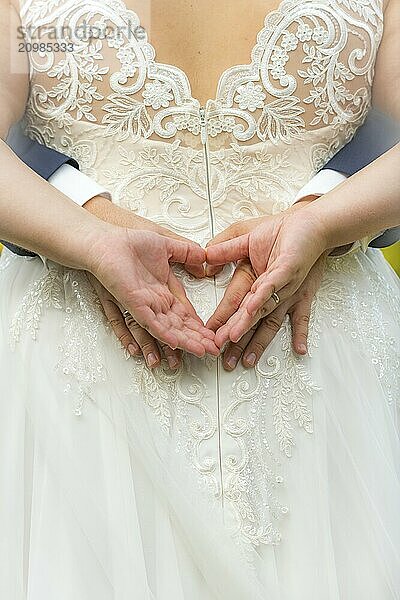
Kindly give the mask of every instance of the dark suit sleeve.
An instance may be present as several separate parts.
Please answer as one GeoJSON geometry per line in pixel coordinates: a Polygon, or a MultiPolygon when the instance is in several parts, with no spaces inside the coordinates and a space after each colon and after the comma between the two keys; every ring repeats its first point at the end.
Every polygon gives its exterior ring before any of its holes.
{"type": "MultiPolygon", "coordinates": [[[[21,160],[34,171],[47,181],[63,164],[69,164],[78,169],[79,169],[78,163],[73,159],[41,144],[24,135],[19,125],[15,125],[10,131],[6,141],[8,145],[21,160]]],[[[8,242],[1,242],[16,255],[33,257],[37,255],[27,250],[23,249],[8,242]]]]}
{"type": "MultiPolygon", "coordinates": [[[[331,169],[342,173],[347,176],[351,176],[371,163],[393,147],[400,141],[400,124],[376,109],[372,109],[369,114],[363,126],[358,129],[353,139],[336,154],[324,167],[324,169],[331,169]]],[[[388,230],[381,236],[372,241],[370,246],[377,247],[386,247],[400,240],[400,227],[388,230]]]]}

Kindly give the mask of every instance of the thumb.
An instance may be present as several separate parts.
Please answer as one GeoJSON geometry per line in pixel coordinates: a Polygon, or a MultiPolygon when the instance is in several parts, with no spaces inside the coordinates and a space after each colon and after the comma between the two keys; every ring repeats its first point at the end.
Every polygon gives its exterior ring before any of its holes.
{"type": "MultiPolygon", "coordinates": [[[[243,234],[244,232],[240,226],[240,223],[236,223],[231,225],[218,234],[206,244],[206,249],[210,247],[232,239],[237,237],[243,234]]],[[[215,265],[213,266],[207,265],[205,271],[207,277],[211,277],[216,275],[220,273],[223,269],[223,265],[215,265]]]]}
{"type": "Polygon", "coordinates": [[[223,298],[212,316],[207,323],[207,327],[213,331],[217,331],[221,327],[226,324],[230,318],[239,308],[243,300],[249,291],[254,281],[254,274],[248,263],[239,263],[228,286],[225,291],[223,298]]]}
{"type": "Polygon", "coordinates": [[[167,249],[169,256],[169,261],[182,264],[197,265],[202,265],[206,260],[206,252],[201,246],[193,242],[187,241],[181,241],[170,238],[166,238],[167,249]]]}
{"type": "Polygon", "coordinates": [[[236,223],[231,225],[216,235],[208,242],[206,246],[207,248],[232,239],[240,236],[247,232],[243,230],[243,228],[239,226],[241,225],[236,223]]]}
{"type": "Polygon", "coordinates": [[[184,287],[180,280],[176,276],[170,269],[170,271],[168,282],[168,287],[171,292],[186,308],[191,316],[201,323],[202,323],[201,319],[198,316],[195,309],[188,298],[184,287]]]}
{"type": "MultiPolygon", "coordinates": [[[[199,263],[191,264],[186,263],[185,266],[186,271],[195,277],[201,279],[205,277],[206,273],[205,269],[203,265],[204,261],[200,265],[199,263]]],[[[166,228],[160,227],[158,233],[174,240],[183,242],[184,243],[188,242],[187,238],[174,233],[166,228]]]]}
{"type": "Polygon", "coordinates": [[[224,265],[230,262],[237,261],[249,257],[249,233],[236,238],[206,247],[207,263],[211,265],[224,265]]]}
{"type": "Polygon", "coordinates": [[[204,278],[206,274],[206,271],[203,265],[204,264],[199,265],[189,264],[185,264],[185,268],[187,272],[195,277],[195,278],[200,279],[204,278]]]}

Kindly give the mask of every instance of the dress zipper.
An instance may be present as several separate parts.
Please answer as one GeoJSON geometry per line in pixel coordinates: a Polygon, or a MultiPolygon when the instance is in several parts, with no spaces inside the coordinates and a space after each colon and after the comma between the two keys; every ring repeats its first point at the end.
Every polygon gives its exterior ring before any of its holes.
{"type": "Polygon", "coordinates": [[[201,140],[204,150],[206,173],[207,196],[209,209],[209,214],[211,233],[211,238],[215,237],[215,227],[213,211],[211,196],[210,175],[209,161],[208,146],[208,136],[207,127],[206,112],[205,107],[201,106],[199,110],[200,116],[201,136],[201,140]]]}
{"type": "MultiPolygon", "coordinates": [[[[205,107],[201,106],[199,110],[200,115],[201,135],[201,140],[204,150],[206,173],[207,196],[209,208],[209,215],[211,234],[211,238],[215,238],[215,224],[211,196],[210,173],[208,146],[208,138],[206,112],[205,107]]],[[[223,479],[222,456],[221,423],[221,418],[220,414],[221,410],[220,401],[220,371],[221,367],[220,362],[220,358],[218,358],[216,364],[216,385],[217,407],[218,433],[219,464],[220,474],[221,504],[224,511],[224,490],[223,479]]],[[[215,277],[214,279],[215,302],[217,307],[218,301],[215,277]]]]}

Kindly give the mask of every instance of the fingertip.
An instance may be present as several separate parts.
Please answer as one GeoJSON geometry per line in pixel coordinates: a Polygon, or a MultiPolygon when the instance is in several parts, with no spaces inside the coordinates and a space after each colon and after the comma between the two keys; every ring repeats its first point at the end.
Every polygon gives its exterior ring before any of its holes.
{"type": "Polygon", "coordinates": [[[226,241],[221,243],[216,243],[205,248],[206,258],[205,262],[209,265],[214,266],[220,266],[224,264],[225,257],[223,256],[223,252],[221,252],[221,244],[223,249],[226,245],[226,241]]]}
{"type": "Polygon", "coordinates": [[[206,325],[203,334],[205,338],[212,341],[213,342],[215,342],[215,331],[211,330],[206,325]]]}
{"type": "Polygon", "coordinates": [[[212,277],[220,273],[223,269],[223,268],[221,265],[217,266],[213,266],[207,265],[205,271],[207,277],[212,277]]]}
{"type": "Polygon", "coordinates": [[[202,343],[207,353],[212,355],[217,356],[220,354],[220,350],[215,341],[215,336],[216,335],[212,334],[212,338],[208,337],[204,337],[202,341],[202,343]]]}
{"type": "Polygon", "coordinates": [[[213,337],[214,341],[215,341],[218,330],[225,326],[226,322],[227,321],[224,322],[213,315],[210,318],[205,325],[205,326],[213,335],[213,337]]]}
{"type": "Polygon", "coordinates": [[[167,362],[170,369],[175,371],[176,370],[181,366],[181,360],[178,356],[174,355],[168,355],[167,358],[167,362]]]}
{"type": "Polygon", "coordinates": [[[229,339],[232,343],[237,344],[241,338],[242,337],[242,333],[240,331],[239,333],[232,331],[229,336],[229,339]]]}
{"type": "Polygon", "coordinates": [[[247,312],[251,318],[254,318],[257,312],[261,307],[262,305],[263,304],[259,302],[258,297],[254,295],[250,297],[249,298],[245,307],[247,312]]]}
{"type": "Polygon", "coordinates": [[[130,343],[127,348],[127,350],[131,356],[138,356],[142,354],[140,347],[136,344],[130,343]]]}
{"type": "Polygon", "coordinates": [[[207,329],[215,333],[216,331],[216,327],[214,323],[213,322],[212,317],[206,322],[205,326],[207,329]]]}
{"type": "Polygon", "coordinates": [[[206,275],[206,271],[203,265],[186,265],[185,267],[187,272],[193,276],[198,279],[203,279],[206,275]]]}
{"type": "Polygon", "coordinates": [[[295,352],[300,355],[306,355],[308,352],[306,345],[304,343],[300,343],[295,345],[295,352]]]}
{"type": "Polygon", "coordinates": [[[250,352],[250,353],[243,356],[242,361],[243,366],[247,369],[254,368],[259,360],[257,356],[254,352],[250,352]]]}
{"type": "Polygon", "coordinates": [[[224,348],[223,347],[229,339],[229,336],[226,331],[220,331],[218,330],[215,335],[215,341],[214,339],[216,346],[220,349],[224,348]]]}
{"type": "Polygon", "coordinates": [[[189,249],[188,257],[187,262],[192,265],[203,265],[206,261],[206,251],[199,245],[193,242],[192,242],[189,249]]]}
{"type": "Polygon", "coordinates": [[[205,346],[201,343],[191,342],[193,343],[188,343],[185,349],[186,350],[190,353],[194,355],[198,358],[203,358],[206,354],[206,350],[205,346]]]}
{"type": "Polygon", "coordinates": [[[173,351],[174,349],[174,351],[179,349],[179,343],[177,339],[175,337],[173,341],[171,340],[174,338],[168,339],[163,340],[173,351]]]}
{"type": "Polygon", "coordinates": [[[238,324],[233,326],[232,327],[229,333],[229,339],[233,344],[237,344],[246,332],[246,331],[243,326],[243,325],[238,324]]]}
{"type": "Polygon", "coordinates": [[[160,366],[161,362],[161,359],[159,355],[154,352],[151,352],[146,355],[146,361],[147,365],[150,369],[154,369],[160,366]]]}
{"type": "Polygon", "coordinates": [[[209,349],[208,352],[208,353],[216,357],[220,356],[221,352],[220,348],[216,345],[214,344],[210,351],[209,349]]]}
{"type": "Polygon", "coordinates": [[[223,367],[225,371],[232,372],[236,367],[238,363],[238,359],[234,356],[232,355],[228,356],[224,356],[222,363],[223,367]]]}

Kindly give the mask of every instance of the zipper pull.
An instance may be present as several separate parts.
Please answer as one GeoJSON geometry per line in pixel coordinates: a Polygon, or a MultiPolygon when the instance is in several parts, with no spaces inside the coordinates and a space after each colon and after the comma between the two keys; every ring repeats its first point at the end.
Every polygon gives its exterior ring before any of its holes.
{"type": "Polygon", "coordinates": [[[201,141],[203,145],[205,145],[207,141],[207,126],[205,109],[204,107],[200,107],[199,111],[200,115],[201,133],[201,141]]]}

